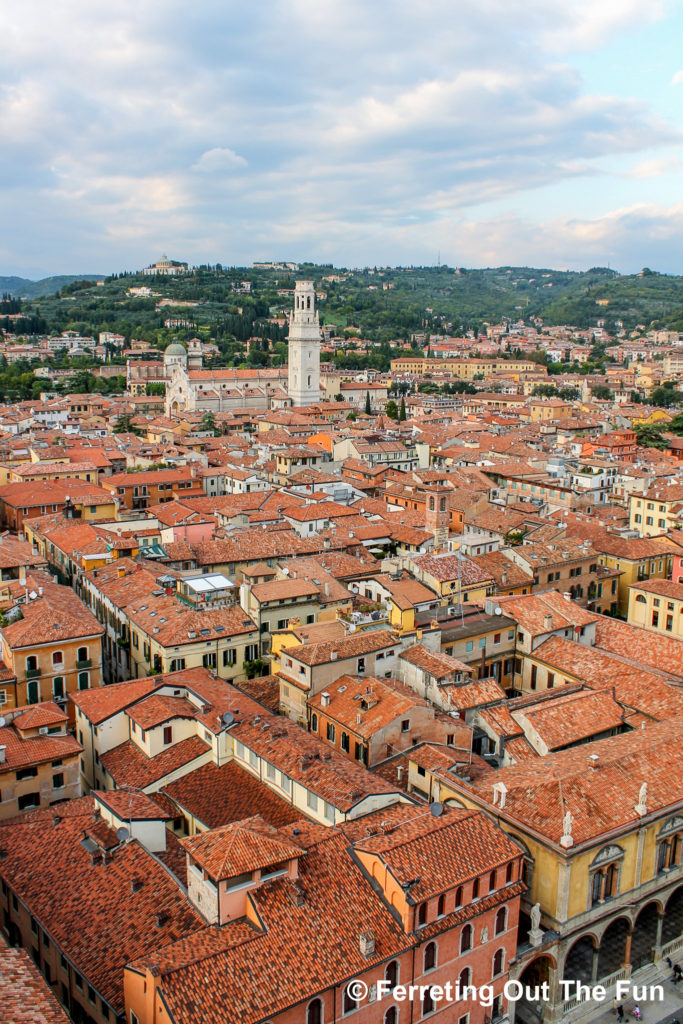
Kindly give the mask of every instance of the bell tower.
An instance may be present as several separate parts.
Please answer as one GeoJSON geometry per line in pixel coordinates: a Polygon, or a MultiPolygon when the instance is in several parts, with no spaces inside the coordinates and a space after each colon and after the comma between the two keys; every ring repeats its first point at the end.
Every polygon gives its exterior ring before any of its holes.
{"type": "Polygon", "coordinates": [[[295,285],[294,308],[290,315],[288,341],[288,393],[294,406],[303,406],[320,402],[320,345],[321,335],[318,315],[315,309],[315,289],[312,281],[297,281],[295,285]]]}

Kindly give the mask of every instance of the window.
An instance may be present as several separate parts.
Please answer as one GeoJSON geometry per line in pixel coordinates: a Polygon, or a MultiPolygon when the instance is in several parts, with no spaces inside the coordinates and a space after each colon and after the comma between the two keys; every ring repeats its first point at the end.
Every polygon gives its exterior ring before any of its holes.
{"type": "Polygon", "coordinates": [[[399,979],[399,963],[397,960],[393,960],[386,965],[385,972],[385,980],[389,982],[392,990],[397,986],[399,979]]]}
{"type": "Polygon", "coordinates": [[[383,1020],[385,1024],[398,1024],[398,1010],[396,1006],[391,1006],[386,1012],[383,1020]]]}
{"type": "Polygon", "coordinates": [[[553,672],[548,672],[547,677],[547,688],[549,689],[554,687],[555,675],[553,672]]]}
{"type": "Polygon", "coordinates": [[[312,732],[318,732],[318,716],[314,712],[311,716],[311,722],[310,727],[312,732]]]}
{"type": "Polygon", "coordinates": [[[492,892],[496,890],[496,871],[491,871],[489,878],[489,892],[492,892]]]}
{"type": "Polygon", "coordinates": [[[33,778],[37,776],[37,766],[32,766],[20,770],[16,772],[16,780],[19,781],[30,778],[33,778]]]}
{"type": "Polygon", "coordinates": [[[52,665],[63,665],[63,651],[54,651],[52,655],[52,665]]]}
{"type": "Polygon", "coordinates": [[[281,787],[285,793],[289,794],[291,791],[291,781],[289,777],[283,773],[281,773],[281,787]]]}
{"type": "Polygon", "coordinates": [[[64,776],[62,773],[58,773],[53,776],[52,783],[54,789],[58,789],[63,788],[64,784],[64,776]]]}
{"type": "Polygon", "coordinates": [[[475,900],[479,898],[479,878],[475,878],[473,882],[472,899],[475,900]]]}
{"type": "Polygon", "coordinates": [[[326,729],[326,736],[328,741],[334,743],[336,734],[334,724],[328,722],[326,729]]]}
{"type": "Polygon", "coordinates": [[[172,743],[172,726],[166,726],[163,730],[163,741],[164,745],[168,745],[172,743]]]}
{"type": "Polygon", "coordinates": [[[466,968],[461,971],[458,979],[458,983],[461,994],[471,983],[471,968],[466,968]]]}
{"type": "Polygon", "coordinates": [[[353,997],[351,984],[344,991],[342,1003],[342,1010],[343,1014],[347,1014],[357,1009],[360,1004],[358,999],[353,997]]]}
{"type": "Polygon", "coordinates": [[[349,735],[343,731],[341,734],[340,743],[342,751],[349,753],[350,746],[349,735]]]}
{"type": "Polygon", "coordinates": [[[466,644],[466,652],[468,653],[473,651],[473,641],[467,641],[466,644]]]}
{"type": "Polygon", "coordinates": [[[64,677],[58,676],[53,679],[52,685],[53,689],[53,698],[64,698],[64,677]]]}
{"type": "Polygon", "coordinates": [[[87,671],[78,673],[78,686],[79,690],[85,690],[89,688],[89,673],[87,671]]]}
{"type": "Polygon", "coordinates": [[[422,1015],[425,1016],[430,1013],[434,1011],[435,1007],[434,1001],[430,989],[424,995],[422,1001],[422,1015]]]}
{"type": "Polygon", "coordinates": [[[473,929],[471,925],[467,923],[461,932],[460,945],[460,952],[461,954],[471,949],[473,944],[473,929]]]}
{"type": "Polygon", "coordinates": [[[203,653],[202,662],[204,668],[212,669],[216,669],[217,663],[217,656],[215,651],[203,653]]]}
{"type": "Polygon", "coordinates": [[[266,775],[269,780],[275,780],[276,771],[273,765],[267,762],[266,765],[266,775]]]}
{"type": "Polygon", "coordinates": [[[77,661],[83,661],[88,660],[89,656],[88,649],[86,646],[78,647],[77,656],[77,661]]]}
{"type": "Polygon", "coordinates": [[[417,926],[420,927],[424,926],[427,922],[427,904],[428,903],[424,902],[419,905],[417,913],[417,926]]]}
{"type": "Polygon", "coordinates": [[[493,976],[496,977],[503,973],[504,967],[504,949],[497,950],[493,959],[493,976]]]}
{"type": "Polygon", "coordinates": [[[233,666],[236,664],[236,651],[234,648],[230,648],[223,651],[222,660],[224,667],[233,666]]]}
{"type": "Polygon", "coordinates": [[[357,670],[359,674],[364,673],[365,671],[365,657],[359,657],[358,659],[357,670]]]}
{"type": "Polygon", "coordinates": [[[537,667],[534,663],[531,668],[530,685],[531,690],[535,690],[537,686],[537,667]]]}
{"type": "Polygon", "coordinates": [[[506,908],[502,907],[496,913],[494,928],[494,935],[497,936],[504,933],[506,929],[506,919],[507,913],[506,908]]]}
{"type": "Polygon", "coordinates": [[[26,660],[26,669],[27,673],[32,672],[38,671],[38,664],[36,656],[30,655],[26,660]]]}
{"type": "Polygon", "coordinates": [[[445,914],[445,895],[441,894],[438,899],[437,912],[437,917],[443,917],[445,914]]]}
{"type": "Polygon", "coordinates": [[[455,898],[455,907],[457,908],[462,906],[463,889],[462,886],[459,886],[456,891],[455,898]]]}
{"type": "Polygon", "coordinates": [[[404,733],[409,731],[410,727],[410,721],[408,720],[402,720],[401,723],[401,731],[404,733]]]}
{"type": "Polygon", "coordinates": [[[425,948],[423,961],[424,963],[424,971],[425,973],[436,968],[437,964],[437,950],[436,943],[432,941],[428,943],[425,948]]]}
{"type": "Polygon", "coordinates": [[[318,799],[316,795],[309,791],[307,793],[307,806],[312,810],[317,811],[318,805],[318,799]]]}
{"type": "Polygon", "coordinates": [[[319,998],[315,998],[308,1006],[306,1016],[306,1024],[323,1024],[323,1011],[322,1002],[319,998]]]}

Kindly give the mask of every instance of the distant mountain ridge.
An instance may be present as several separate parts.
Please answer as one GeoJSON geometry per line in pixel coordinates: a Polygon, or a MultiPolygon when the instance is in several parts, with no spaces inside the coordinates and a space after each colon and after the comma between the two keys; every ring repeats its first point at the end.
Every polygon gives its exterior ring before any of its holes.
{"type": "Polygon", "coordinates": [[[66,285],[80,280],[95,281],[102,280],[107,276],[102,274],[77,274],[73,275],[50,276],[36,281],[16,276],[0,276],[0,295],[7,294],[18,298],[25,297],[30,299],[42,297],[54,294],[66,285]]]}

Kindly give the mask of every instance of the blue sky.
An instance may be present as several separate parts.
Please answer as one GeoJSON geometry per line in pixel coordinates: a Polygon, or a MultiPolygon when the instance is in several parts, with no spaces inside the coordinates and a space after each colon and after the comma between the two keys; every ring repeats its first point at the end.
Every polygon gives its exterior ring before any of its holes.
{"type": "Polygon", "coordinates": [[[476,5],[458,0],[264,0],[259,4],[201,0],[120,0],[107,6],[81,0],[25,0],[0,12],[3,59],[0,69],[0,274],[108,272],[142,267],[164,254],[193,263],[247,264],[258,259],[312,260],[350,266],[444,262],[468,266],[519,264],[578,269],[604,264],[626,273],[643,267],[683,274],[683,1],[675,0],[477,0],[476,5]]]}

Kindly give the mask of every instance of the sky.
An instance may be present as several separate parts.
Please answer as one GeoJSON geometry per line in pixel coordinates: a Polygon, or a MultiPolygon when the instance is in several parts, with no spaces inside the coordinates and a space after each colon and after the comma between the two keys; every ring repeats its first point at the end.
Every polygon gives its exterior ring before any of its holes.
{"type": "Polygon", "coordinates": [[[0,8],[0,274],[35,278],[60,273],[108,273],[142,268],[164,255],[193,264],[249,265],[254,260],[314,261],[349,267],[388,265],[527,266],[578,269],[607,265],[626,274],[648,266],[663,273],[683,273],[683,0],[370,0],[193,0],[120,0],[106,5],[87,0],[26,0],[0,8]]]}

